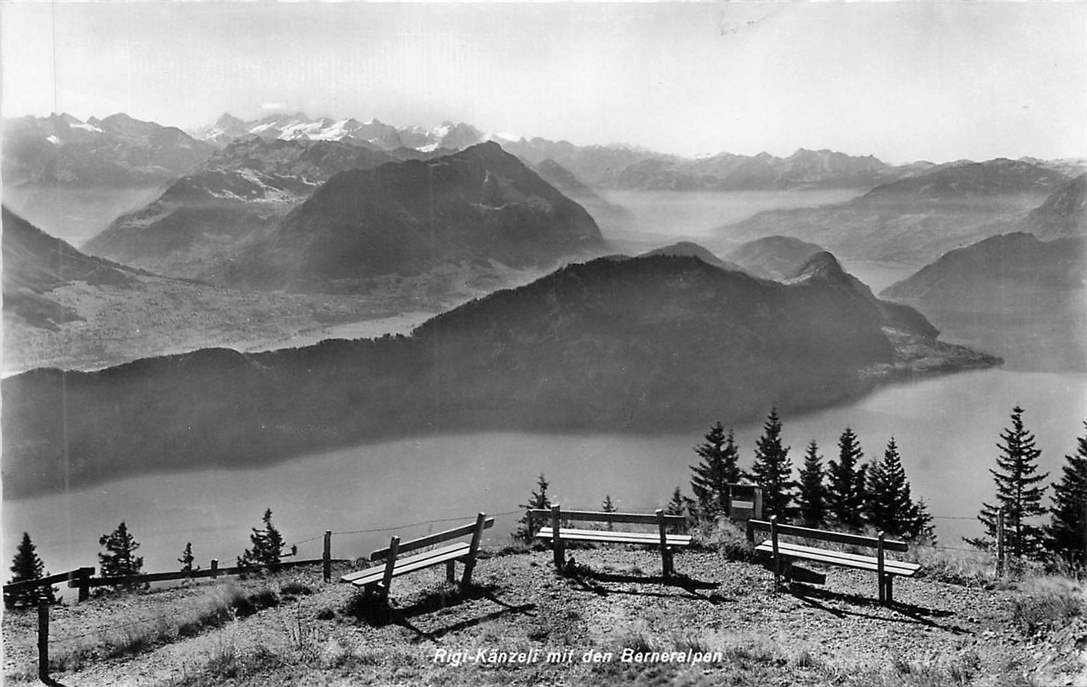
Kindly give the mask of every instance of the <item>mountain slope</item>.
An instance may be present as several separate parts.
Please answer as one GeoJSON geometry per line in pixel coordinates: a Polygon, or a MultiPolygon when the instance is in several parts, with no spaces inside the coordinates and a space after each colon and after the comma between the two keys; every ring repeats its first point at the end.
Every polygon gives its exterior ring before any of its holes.
{"type": "Polygon", "coordinates": [[[387,154],[371,149],[337,141],[269,140],[251,136],[228,145],[205,162],[202,170],[174,182],[154,203],[116,219],[110,227],[83,245],[87,252],[173,276],[214,280],[221,278],[225,265],[244,244],[269,231],[286,213],[336,173],[351,169],[372,168],[394,159],[387,154]]]}
{"type": "Polygon", "coordinates": [[[620,230],[632,221],[633,215],[628,209],[610,202],[605,199],[579,179],[571,172],[553,160],[547,159],[532,167],[542,178],[571,199],[583,206],[600,226],[606,230],[620,230]]]}
{"type": "Polygon", "coordinates": [[[2,168],[4,183],[4,203],[50,233],[71,240],[81,240],[99,231],[120,214],[150,200],[170,181],[197,168],[215,150],[211,145],[193,139],[179,129],[141,121],[119,113],[101,120],[92,118],[85,123],[67,113],[42,118],[26,117],[4,120],[2,168]]]}
{"type": "Polygon", "coordinates": [[[933,341],[923,319],[893,323],[832,264],[825,261],[787,286],[724,270],[692,257],[653,256],[616,261],[605,259],[565,267],[524,287],[498,292],[427,321],[408,338],[326,342],[312,347],[245,355],[220,348],[145,360],[88,374],[41,369],[2,380],[5,488],[9,496],[58,489],[66,469],[74,486],[138,471],[252,464],[283,458],[316,448],[391,436],[470,429],[569,430],[583,428],[645,432],[661,428],[700,425],[714,417],[739,422],[758,416],[773,402],[784,410],[817,407],[861,392],[880,379],[915,372],[993,364],[993,359],[933,341]]]}
{"type": "Polygon", "coordinates": [[[1037,205],[1069,180],[1063,175],[1027,162],[998,159],[982,163],[969,163],[948,165],[875,188],[862,196],[841,205],[765,212],[719,230],[735,240],[753,239],[771,235],[785,235],[816,243],[839,255],[870,260],[893,260],[922,264],[932,260],[948,250],[1009,230],[1009,223],[1037,205]]]}
{"type": "Polygon", "coordinates": [[[770,279],[781,280],[795,275],[811,257],[823,250],[820,246],[791,237],[781,236],[767,236],[744,244],[729,252],[726,257],[751,274],[770,279]]]}
{"type": "Polygon", "coordinates": [[[916,302],[925,306],[976,312],[1002,312],[1017,308],[1039,308],[1052,299],[1064,300],[1075,292],[1082,292],[1087,278],[1087,237],[1082,236],[1043,241],[1028,233],[1012,233],[989,238],[970,246],[949,252],[907,279],[888,287],[881,295],[898,300],[916,302]]]}
{"type": "Polygon", "coordinates": [[[603,249],[600,231],[588,213],[492,142],[475,145],[451,156],[386,164],[371,170],[354,170],[334,176],[297,209],[291,212],[277,230],[240,257],[232,279],[261,286],[345,290],[365,289],[371,278],[392,274],[418,275],[441,265],[469,264],[485,267],[493,261],[512,268],[549,267],[562,258],[603,249]]]}
{"type": "Polygon", "coordinates": [[[685,257],[695,257],[710,265],[723,269],[729,270],[744,271],[740,265],[722,260],[706,248],[693,242],[683,241],[645,252],[641,256],[662,256],[685,257]]]}
{"type": "Polygon", "coordinates": [[[1062,188],[1058,189],[1041,205],[1028,214],[1021,225],[1023,231],[1030,233],[1043,240],[1087,235],[1087,174],[1082,174],[1062,188]]]}
{"type": "Polygon", "coordinates": [[[92,286],[130,286],[141,272],[115,263],[85,255],[64,241],[50,236],[3,206],[2,212],[3,304],[5,319],[16,318],[5,326],[27,326],[56,330],[61,323],[81,319],[77,311],[56,301],[49,292],[59,287],[75,282],[83,282],[92,286]]]}

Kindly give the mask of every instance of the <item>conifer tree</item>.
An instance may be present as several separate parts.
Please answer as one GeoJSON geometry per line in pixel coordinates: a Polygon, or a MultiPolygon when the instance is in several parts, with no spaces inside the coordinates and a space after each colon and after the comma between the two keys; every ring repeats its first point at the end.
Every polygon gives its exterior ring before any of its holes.
{"type": "Polygon", "coordinates": [[[683,496],[680,487],[676,486],[670,500],[665,509],[665,513],[669,515],[678,515],[683,516],[687,515],[690,508],[693,504],[693,501],[683,496]]]}
{"type": "Polygon", "coordinates": [[[914,539],[931,532],[931,519],[924,504],[912,501],[910,485],[903,466],[896,442],[893,435],[888,442],[882,460],[873,462],[867,471],[864,514],[869,525],[893,537],[914,539]]]}
{"type": "MultiPolygon", "coordinates": [[[[611,499],[610,494],[606,494],[601,506],[602,512],[609,513],[617,512],[617,508],[611,499]]],[[[607,530],[613,530],[615,525],[609,521],[607,524],[607,530]]]]}
{"type": "MultiPolygon", "coordinates": [[[[24,532],[10,568],[12,575],[10,582],[14,583],[39,579],[46,575],[43,563],[36,552],[36,547],[32,542],[28,533],[24,532]]],[[[51,585],[9,593],[5,593],[4,598],[5,605],[9,607],[16,605],[34,605],[42,598],[51,603],[55,602],[55,589],[51,585]]]]}
{"type": "Polygon", "coordinates": [[[826,496],[827,515],[838,525],[854,529],[861,527],[864,502],[864,491],[866,467],[862,464],[863,452],[857,436],[848,426],[838,438],[839,460],[828,462],[828,482],[826,496]]]}
{"type": "Polygon", "coordinates": [[[733,429],[729,428],[727,435],[722,425],[718,420],[705,436],[705,442],[695,447],[695,453],[703,459],[699,464],[691,467],[692,472],[691,487],[700,513],[704,518],[713,519],[729,513],[729,484],[737,482],[741,476],[738,466],[738,449],[735,442],[733,429]]]}
{"type": "MultiPolygon", "coordinates": [[[[537,479],[537,489],[533,491],[527,504],[519,504],[520,509],[550,509],[552,505],[548,493],[549,483],[541,472],[537,479]]],[[[519,522],[518,529],[514,536],[523,541],[531,543],[536,533],[543,525],[539,518],[534,519],[530,525],[527,512],[519,522]]]]}
{"type": "Polygon", "coordinates": [[[279,563],[284,542],[282,536],[272,523],[272,509],[267,508],[262,518],[263,528],[253,528],[250,536],[252,548],[246,550],[238,560],[238,565],[245,567],[259,567],[272,566],[279,563]]]}
{"type": "Polygon", "coordinates": [[[1087,431],[1077,439],[1077,450],[1075,455],[1066,455],[1061,480],[1053,484],[1052,506],[1050,510],[1050,524],[1045,528],[1046,540],[1046,548],[1052,553],[1070,563],[1078,565],[1087,565],[1087,431]]]}
{"type": "Polygon", "coordinates": [[[193,563],[195,559],[193,555],[191,542],[187,542],[181,556],[178,561],[181,565],[180,571],[183,572],[189,573],[194,571],[193,563]]]}
{"type": "MultiPolygon", "coordinates": [[[[99,566],[103,577],[127,576],[140,574],[144,558],[133,555],[140,546],[128,529],[126,524],[123,520],[112,533],[101,535],[99,542],[106,551],[99,553],[99,566]]],[[[126,587],[135,586],[126,584],[126,587]]]]}
{"type": "Polygon", "coordinates": [[[806,449],[804,464],[800,474],[799,491],[797,499],[799,517],[804,526],[811,527],[819,527],[825,524],[826,517],[825,506],[826,491],[825,480],[825,473],[822,462],[822,457],[818,453],[818,446],[815,440],[811,440],[806,449]]]}
{"type": "Polygon", "coordinates": [[[985,529],[986,537],[964,540],[973,545],[987,549],[996,536],[998,510],[1004,508],[1005,546],[1010,555],[1017,559],[1038,557],[1042,554],[1043,536],[1041,528],[1028,520],[1043,515],[1045,510],[1041,502],[1045,488],[1039,485],[1049,474],[1035,474],[1041,450],[1036,447],[1036,438],[1025,427],[1022,416],[1025,411],[1017,405],[1011,414],[1012,426],[1003,430],[997,447],[1001,453],[996,457],[997,469],[990,469],[996,486],[996,504],[984,503],[978,517],[985,529]]]}
{"type": "Polygon", "coordinates": [[[931,545],[936,546],[937,539],[933,524],[933,518],[928,511],[927,506],[923,499],[918,499],[913,505],[911,510],[910,527],[908,531],[907,538],[915,540],[926,540],[931,545]]]}
{"type": "Polygon", "coordinates": [[[762,489],[764,510],[766,517],[775,515],[782,519],[788,519],[795,484],[792,480],[792,465],[788,455],[789,447],[783,446],[781,439],[782,424],[774,406],[764,423],[763,434],[756,442],[755,457],[751,472],[752,481],[762,489]]]}

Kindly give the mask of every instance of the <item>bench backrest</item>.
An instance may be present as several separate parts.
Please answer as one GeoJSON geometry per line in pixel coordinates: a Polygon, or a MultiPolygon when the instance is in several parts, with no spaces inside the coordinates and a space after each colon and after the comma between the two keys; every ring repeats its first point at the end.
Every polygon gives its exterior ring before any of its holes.
{"type": "MultiPolygon", "coordinates": [[[[666,525],[673,526],[685,525],[687,521],[684,516],[665,514],[659,517],[655,514],[609,512],[597,511],[560,510],[560,519],[568,521],[583,521],[615,523],[658,525],[662,518],[666,525]]],[[[552,511],[548,509],[528,509],[528,515],[530,522],[535,519],[546,521],[552,516],[552,511]]]]}
{"type": "MultiPolygon", "coordinates": [[[[795,536],[843,544],[879,548],[879,538],[852,534],[774,523],[777,533],[781,535],[795,536]]],[[[749,520],[747,524],[748,540],[753,540],[753,535],[756,530],[770,531],[772,522],[759,520],[749,520]]],[[[909,550],[908,543],[897,540],[883,539],[883,547],[886,550],[905,552],[909,550]]]]}
{"type": "MultiPolygon", "coordinates": [[[[481,534],[483,529],[492,527],[494,523],[494,518],[486,518],[485,514],[480,513],[475,522],[412,540],[399,542],[397,549],[398,555],[409,551],[423,548],[446,541],[469,535],[477,536],[481,534]]],[[[388,557],[392,549],[392,545],[373,551],[370,556],[370,561],[376,561],[388,557]]]]}

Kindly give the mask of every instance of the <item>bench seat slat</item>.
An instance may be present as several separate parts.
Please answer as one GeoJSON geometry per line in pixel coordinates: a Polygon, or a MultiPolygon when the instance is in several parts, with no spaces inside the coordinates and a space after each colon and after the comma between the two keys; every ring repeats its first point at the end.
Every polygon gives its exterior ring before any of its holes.
{"type": "MultiPolygon", "coordinates": [[[[606,543],[618,543],[659,545],[660,541],[659,533],[618,532],[605,530],[588,530],[568,528],[560,528],[559,535],[562,540],[595,541],[606,543]]],[[[667,546],[690,546],[692,539],[690,535],[667,534],[666,539],[667,546]]],[[[553,529],[549,527],[542,527],[535,537],[542,539],[551,539],[553,535],[553,529]]]]}
{"type": "MultiPolygon", "coordinates": [[[[872,571],[878,571],[878,563],[876,557],[853,554],[837,551],[832,551],[794,544],[779,542],[779,553],[785,557],[805,559],[844,567],[848,567],[872,571]]],[[[910,577],[916,574],[921,568],[920,564],[892,560],[884,558],[884,572],[888,574],[910,577]]],[[[755,550],[762,552],[773,553],[773,548],[771,540],[765,540],[755,550]]]]}
{"type": "MultiPolygon", "coordinates": [[[[470,550],[470,544],[463,542],[458,543],[397,560],[393,569],[393,577],[466,556],[470,550]]],[[[357,586],[364,586],[382,581],[385,565],[377,565],[367,569],[347,574],[340,578],[342,582],[350,582],[357,586]]]]}

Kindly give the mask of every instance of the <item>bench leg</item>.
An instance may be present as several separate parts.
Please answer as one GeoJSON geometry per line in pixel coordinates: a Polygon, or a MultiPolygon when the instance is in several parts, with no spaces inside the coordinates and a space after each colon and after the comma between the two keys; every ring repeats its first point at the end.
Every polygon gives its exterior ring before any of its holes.
{"type": "Polygon", "coordinates": [[[882,573],[877,573],[878,595],[878,599],[881,605],[886,603],[886,596],[885,577],[882,573]]]}
{"type": "Polygon", "coordinates": [[[474,570],[476,559],[473,557],[463,561],[464,567],[461,583],[461,588],[468,588],[471,584],[471,580],[474,570]]]}
{"type": "Polygon", "coordinates": [[[446,562],[446,581],[449,583],[453,583],[455,580],[455,562],[451,560],[446,562]]]}
{"type": "Polygon", "coordinates": [[[891,605],[893,602],[893,581],[894,577],[887,574],[885,584],[885,600],[888,605],[891,605]]]}

